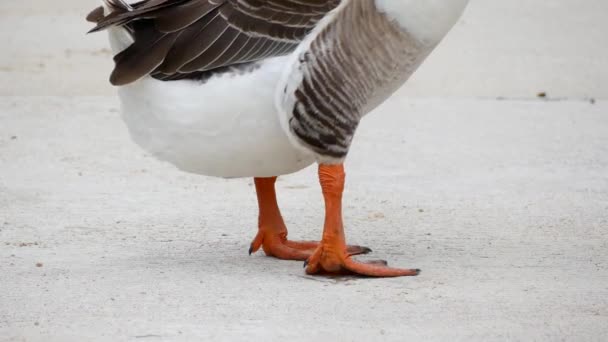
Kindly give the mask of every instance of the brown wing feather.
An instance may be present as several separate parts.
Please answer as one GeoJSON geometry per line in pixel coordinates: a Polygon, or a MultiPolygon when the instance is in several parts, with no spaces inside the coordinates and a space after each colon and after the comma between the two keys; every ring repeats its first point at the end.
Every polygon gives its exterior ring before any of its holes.
{"type": "Polygon", "coordinates": [[[126,27],[133,35],[135,43],[115,57],[116,65],[111,78],[112,84],[119,85],[127,84],[149,74],[160,79],[181,79],[183,74],[194,73],[200,74],[205,71],[259,60],[290,53],[327,13],[339,5],[342,0],[144,0],[128,8],[115,4],[115,0],[110,0],[114,12],[100,19],[98,10],[93,16],[98,25],[90,32],[95,32],[109,27],[120,26],[126,27]]]}

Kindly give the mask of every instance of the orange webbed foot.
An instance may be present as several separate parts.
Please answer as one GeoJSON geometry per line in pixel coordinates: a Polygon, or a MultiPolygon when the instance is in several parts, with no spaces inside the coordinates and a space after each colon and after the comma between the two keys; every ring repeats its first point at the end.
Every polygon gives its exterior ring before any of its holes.
{"type": "MultiPolygon", "coordinates": [[[[283,232],[277,233],[276,230],[259,228],[260,229],[250,246],[249,254],[257,252],[260,248],[263,249],[266,255],[285,260],[295,260],[304,261],[311,257],[319,245],[319,242],[311,241],[292,241],[287,239],[287,234],[283,232]]],[[[347,246],[347,250],[350,255],[358,255],[370,253],[372,249],[362,246],[347,246]]]]}
{"type": "Polygon", "coordinates": [[[355,275],[371,277],[387,277],[416,276],[420,273],[420,269],[404,269],[388,267],[387,262],[383,260],[376,260],[361,262],[354,260],[348,250],[341,250],[332,246],[325,246],[321,245],[317,249],[305,263],[304,265],[307,274],[347,275],[355,275]]]}

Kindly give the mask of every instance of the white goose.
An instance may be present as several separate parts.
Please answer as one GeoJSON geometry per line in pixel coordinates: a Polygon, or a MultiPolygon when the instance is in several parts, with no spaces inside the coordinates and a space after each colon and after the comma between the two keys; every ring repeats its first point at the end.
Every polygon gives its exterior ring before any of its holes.
{"type": "Polygon", "coordinates": [[[91,31],[108,29],[116,66],[109,80],[119,87],[124,119],[135,142],[160,159],[170,162],[185,171],[219,177],[254,177],[259,205],[259,231],[251,246],[250,253],[262,247],[267,255],[284,259],[305,260],[308,274],[348,272],[368,276],[398,276],[417,275],[420,270],[390,268],[383,262],[363,263],[353,260],[350,256],[369,252],[369,248],[345,245],[341,206],[345,175],[343,163],[360,120],[405,82],[453,26],[467,5],[468,0],[145,0],[138,2],[119,0],[104,0],[104,6],[96,9],[87,17],[98,25],[91,31]],[[276,201],[274,185],[277,176],[297,171],[313,163],[319,163],[319,173],[326,209],[323,237],[319,243],[290,241],[276,201]]]}

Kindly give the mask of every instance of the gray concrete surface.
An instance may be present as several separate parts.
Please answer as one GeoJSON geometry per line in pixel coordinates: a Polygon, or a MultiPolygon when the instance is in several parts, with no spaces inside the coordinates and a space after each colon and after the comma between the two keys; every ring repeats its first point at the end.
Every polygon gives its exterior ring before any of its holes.
{"type": "MultiPolygon", "coordinates": [[[[220,180],[184,174],[145,155],[131,143],[117,113],[114,97],[4,97],[0,103],[0,242],[0,337],[14,341],[231,340],[305,341],[316,340],[356,341],[366,340],[532,340],[603,341],[608,334],[608,124],[608,103],[564,102],[394,99],[363,124],[348,166],[345,216],[350,242],[369,245],[376,251],[371,257],[387,258],[392,264],[424,269],[420,277],[395,279],[334,279],[305,277],[300,263],[247,255],[248,244],[255,233],[256,207],[251,180],[220,180]]],[[[314,169],[308,169],[278,182],[280,201],[293,238],[319,238],[324,214],[314,169]]]]}
{"type": "MultiPolygon", "coordinates": [[[[391,264],[424,269],[418,278],[387,279],[317,278],[305,276],[299,262],[278,261],[259,255],[247,256],[247,247],[256,230],[256,202],[251,180],[220,180],[181,173],[149,157],[132,143],[119,117],[117,101],[106,82],[110,58],[103,35],[85,37],[82,16],[96,1],[64,0],[49,2],[26,0],[0,3],[0,202],[0,341],[330,341],[500,341],[605,341],[608,336],[608,106],[606,43],[601,43],[608,26],[602,18],[608,4],[602,0],[572,1],[474,1],[463,21],[406,88],[363,123],[347,166],[348,174],[345,213],[349,242],[373,247],[371,258],[387,258],[391,264]],[[534,98],[539,91],[548,91],[551,101],[534,98]]],[[[279,179],[279,199],[293,238],[319,238],[324,213],[314,168],[279,179]]]]}
{"type": "MultiPolygon", "coordinates": [[[[608,99],[608,88],[604,85],[608,77],[608,43],[606,39],[608,0],[471,0],[469,7],[460,23],[404,89],[404,94],[419,96],[457,96],[527,98],[543,91],[555,98],[594,98],[608,99]]],[[[0,40],[3,50],[0,56],[0,95],[113,95],[113,89],[105,82],[111,69],[111,57],[104,34],[83,35],[92,26],[83,21],[83,16],[101,1],[95,0],[58,0],[48,1],[32,0],[0,1],[0,40]],[[15,79],[24,79],[30,82],[20,82],[15,79]]]]}

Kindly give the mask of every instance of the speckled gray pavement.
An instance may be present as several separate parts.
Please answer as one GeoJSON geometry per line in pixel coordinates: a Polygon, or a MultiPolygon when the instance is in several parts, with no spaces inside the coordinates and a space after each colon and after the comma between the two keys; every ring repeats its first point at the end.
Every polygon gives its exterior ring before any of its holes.
{"type": "MultiPolygon", "coordinates": [[[[543,8],[540,1],[515,1],[510,6],[497,1],[474,2],[458,28],[408,86],[362,123],[347,165],[345,217],[349,242],[371,246],[375,252],[364,258],[385,258],[393,265],[422,268],[420,277],[392,279],[323,278],[305,276],[301,263],[247,255],[248,245],[256,231],[256,201],[251,179],[223,180],[182,173],[148,156],[130,141],[111,89],[105,82],[110,65],[103,35],[83,37],[87,25],[79,19],[95,1],[60,0],[54,5],[29,1],[0,4],[0,37],[9,49],[0,56],[0,341],[502,341],[605,341],[608,334],[608,90],[605,85],[607,47],[591,43],[602,29],[594,19],[608,4],[590,0],[585,12],[571,19],[565,0],[543,8]],[[588,30],[577,27],[546,38],[534,48],[538,33],[533,14],[560,13],[566,23],[586,23],[588,30]],[[532,16],[518,19],[513,39],[500,25],[507,21],[498,14],[526,12],[532,16]],[[507,51],[482,39],[489,29],[501,34],[503,45],[519,48],[507,51]],[[452,72],[444,64],[452,55],[463,64],[452,72]],[[578,46],[570,57],[560,40],[578,46]],[[551,78],[550,67],[567,74],[551,78]],[[550,98],[542,101],[534,96],[544,90],[550,98]],[[482,24],[497,23],[480,34],[482,24]],[[494,21],[479,13],[497,16],[494,21]],[[504,70],[509,62],[515,71],[504,70]],[[576,64],[588,67],[577,72],[576,64]],[[493,68],[488,60],[500,61],[493,68]]],[[[314,167],[278,181],[279,200],[293,238],[320,238],[324,209],[314,167]]],[[[556,24],[548,20],[547,32],[554,32],[556,24]]]]}

